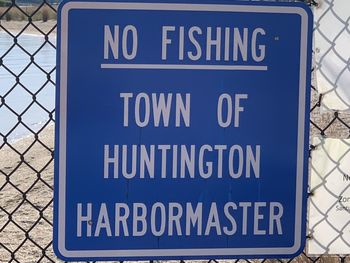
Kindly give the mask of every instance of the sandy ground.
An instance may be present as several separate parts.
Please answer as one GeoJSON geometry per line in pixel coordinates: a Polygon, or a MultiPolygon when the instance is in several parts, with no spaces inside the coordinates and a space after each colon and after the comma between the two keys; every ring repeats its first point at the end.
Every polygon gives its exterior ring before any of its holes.
{"type": "MultiPolygon", "coordinates": [[[[15,257],[21,262],[36,262],[43,256],[42,251],[35,243],[44,248],[50,245],[52,238],[52,232],[53,208],[52,204],[53,192],[53,159],[52,155],[54,142],[54,130],[52,124],[38,135],[38,141],[35,141],[35,136],[29,136],[14,143],[11,143],[11,148],[7,145],[0,147],[0,208],[0,262],[10,262],[11,256],[9,251],[16,251],[15,257]],[[29,235],[26,238],[25,231],[28,231],[29,235]],[[9,214],[12,218],[12,222],[9,221],[9,214]],[[41,212],[43,219],[39,216],[41,212]]],[[[45,252],[48,257],[55,259],[51,246],[45,252]]]]}
{"type": "Polygon", "coordinates": [[[23,33],[27,34],[31,34],[38,35],[48,34],[48,32],[51,37],[56,37],[56,20],[50,20],[46,22],[39,21],[35,21],[31,23],[27,21],[10,21],[0,20],[0,32],[6,32],[5,29],[16,35],[21,32],[22,32],[23,29],[23,33]]]}

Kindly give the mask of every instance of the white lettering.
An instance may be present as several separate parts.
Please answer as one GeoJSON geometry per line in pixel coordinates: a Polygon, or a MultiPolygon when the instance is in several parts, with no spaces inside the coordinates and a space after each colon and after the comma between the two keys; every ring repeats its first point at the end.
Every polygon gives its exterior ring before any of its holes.
{"type": "Polygon", "coordinates": [[[165,229],[166,225],[166,214],[165,207],[162,203],[158,202],[152,206],[151,213],[151,230],[152,234],[156,236],[160,236],[164,234],[165,229]],[[157,230],[156,221],[157,218],[156,215],[158,209],[160,212],[160,225],[159,230],[157,230]]]}
{"type": "Polygon", "coordinates": [[[119,33],[119,26],[117,25],[114,26],[114,37],[112,34],[110,27],[107,25],[105,25],[104,28],[104,59],[109,59],[109,48],[110,50],[111,48],[114,59],[118,59],[119,39],[118,41],[119,33]]]}
{"type": "Polygon", "coordinates": [[[124,119],[123,123],[124,127],[128,127],[129,115],[129,99],[133,97],[133,94],[131,93],[120,93],[120,97],[123,98],[124,107],[123,116],[124,116],[123,121],[124,119]]]}
{"type": "Polygon", "coordinates": [[[190,234],[191,224],[194,228],[197,223],[197,234],[198,236],[202,235],[202,215],[203,203],[199,202],[201,203],[198,203],[195,209],[195,211],[193,211],[192,204],[190,203],[186,203],[186,235],[189,236],[190,234]]]}
{"type": "Polygon", "coordinates": [[[186,127],[189,127],[190,125],[190,94],[188,93],[186,93],[186,100],[184,105],[184,103],[181,94],[176,94],[176,127],[180,127],[180,118],[182,115],[182,118],[184,122],[186,127]]]}
{"type": "Polygon", "coordinates": [[[217,207],[216,203],[212,203],[210,209],[209,216],[208,214],[208,219],[205,231],[205,235],[209,235],[210,233],[211,228],[215,227],[216,233],[217,235],[221,235],[221,231],[219,218],[218,214],[217,207]]]}
{"type": "Polygon", "coordinates": [[[131,60],[135,58],[137,53],[138,43],[138,36],[137,31],[135,27],[131,25],[127,25],[124,29],[123,31],[122,40],[122,50],[124,58],[128,60],[131,60]],[[127,48],[129,32],[131,32],[132,38],[132,48],[130,53],[128,53],[128,49],[127,48]]]}
{"type": "Polygon", "coordinates": [[[173,227],[175,222],[175,227],[177,235],[181,236],[182,234],[182,232],[180,224],[180,218],[182,217],[183,211],[182,206],[178,203],[169,203],[169,216],[168,221],[169,219],[168,226],[168,235],[171,236],[173,235],[173,227]],[[175,210],[177,210],[177,213],[175,213],[175,210]]]}
{"type": "Polygon", "coordinates": [[[108,237],[112,236],[110,224],[108,215],[106,205],[105,203],[102,203],[100,207],[100,209],[96,227],[94,235],[96,237],[98,237],[100,234],[101,229],[105,229],[106,233],[108,237]]]}
{"type": "Polygon", "coordinates": [[[150,116],[150,103],[148,95],[145,93],[140,93],[136,96],[135,105],[135,120],[136,124],[140,127],[144,127],[148,125],[150,116]],[[141,99],[144,103],[143,102],[144,105],[143,110],[140,110],[141,99]],[[141,112],[144,112],[144,118],[142,121],[140,116],[141,112]]]}
{"type": "Polygon", "coordinates": [[[133,206],[133,236],[143,236],[146,234],[147,230],[147,224],[146,220],[147,212],[147,208],[145,204],[141,203],[134,203],[133,206]],[[141,225],[141,229],[138,228],[139,225],[141,225]]]}
{"type": "Polygon", "coordinates": [[[258,48],[260,52],[260,54],[257,54],[257,46],[256,41],[257,43],[257,38],[258,34],[263,35],[263,36],[267,34],[266,33],[264,29],[260,28],[255,28],[252,34],[252,56],[254,60],[254,61],[259,62],[263,61],[265,57],[265,45],[258,45],[258,48]]]}
{"type": "Polygon", "coordinates": [[[213,164],[212,162],[207,162],[205,163],[207,170],[205,173],[204,168],[204,155],[205,151],[209,151],[212,152],[213,150],[211,146],[209,145],[204,145],[200,148],[199,155],[199,159],[198,163],[199,169],[199,173],[202,178],[207,178],[211,177],[213,164]]]}
{"type": "Polygon", "coordinates": [[[122,225],[124,236],[129,236],[129,233],[127,224],[127,220],[130,214],[130,210],[127,204],[123,203],[116,203],[115,206],[115,236],[120,236],[121,233],[120,228],[120,224],[122,225]],[[122,210],[124,211],[122,215],[122,210]]]}
{"type": "Polygon", "coordinates": [[[236,210],[237,209],[237,205],[236,204],[232,202],[229,202],[225,204],[224,209],[224,213],[226,217],[230,222],[232,227],[231,230],[226,226],[223,227],[223,230],[224,234],[229,235],[233,235],[236,233],[237,229],[237,224],[234,218],[230,212],[229,211],[230,208],[232,208],[232,210],[236,210]]]}
{"type": "Polygon", "coordinates": [[[86,236],[89,237],[91,236],[91,229],[92,211],[92,204],[90,203],[87,204],[87,211],[86,216],[83,216],[82,213],[82,205],[83,204],[79,203],[77,205],[77,237],[81,237],[82,235],[82,223],[85,222],[86,222],[86,236]]]}
{"type": "Polygon", "coordinates": [[[162,29],[162,60],[166,60],[167,58],[167,45],[172,43],[171,39],[168,38],[168,32],[171,31],[175,31],[175,27],[173,26],[163,26],[162,29]]]}

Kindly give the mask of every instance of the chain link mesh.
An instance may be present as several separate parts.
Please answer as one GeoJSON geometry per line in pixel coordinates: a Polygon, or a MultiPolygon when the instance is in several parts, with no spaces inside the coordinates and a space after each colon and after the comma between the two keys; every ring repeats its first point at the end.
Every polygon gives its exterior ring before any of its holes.
{"type": "MultiPolygon", "coordinates": [[[[53,209],[53,165],[54,143],[54,112],[55,62],[50,61],[49,56],[55,59],[56,17],[57,4],[44,0],[38,4],[30,6],[25,5],[26,1],[13,1],[0,0],[0,262],[60,262],[53,253],[52,245],[53,209]],[[25,39],[30,34],[36,35],[36,41],[25,39]],[[33,116],[40,115],[40,120],[33,122],[33,116]],[[28,40],[32,45],[27,48],[28,40]]],[[[311,109],[311,137],[316,136],[340,138],[348,138],[350,134],[350,114],[343,111],[322,111],[322,104],[323,94],[318,93],[314,80],[311,89],[312,94],[311,109]]],[[[294,259],[229,260],[233,262],[350,262],[350,258],[345,256],[328,256],[310,257],[303,253],[300,257],[294,259]]],[[[226,260],[202,260],[193,262],[206,262],[210,263],[229,262],[226,260]]],[[[344,24],[344,32],[349,32],[348,26],[349,18],[346,22],[338,17],[340,22],[344,24]]],[[[315,30],[321,30],[322,20],[315,22],[315,30]]],[[[332,6],[333,1],[324,0],[330,7],[326,10],[333,13],[332,6]]],[[[316,72],[321,70],[321,64],[317,64],[313,71],[313,80],[316,72]]],[[[317,2],[313,0],[307,0],[310,6],[317,7],[317,2]]],[[[347,60],[344,67],[349,69],[349,60],[347,60]]],[[[310,153],[316,147],[311,144],[310,153]]],[[[167,261],[172,262],[186,263],[183,261],[167,261]]],[[[336,82],[331,83],[336,90],[336,82]]],[[[341,238],[340,231],[337,238],[341,238]]],[[[326,212],[323,216],[328,217],[326,212]]]]}

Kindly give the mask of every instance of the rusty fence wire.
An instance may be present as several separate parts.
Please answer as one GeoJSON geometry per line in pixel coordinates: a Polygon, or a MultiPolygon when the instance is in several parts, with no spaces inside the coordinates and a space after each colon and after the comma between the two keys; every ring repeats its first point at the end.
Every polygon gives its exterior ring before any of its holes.
{"type": "MultiPolygon", "coordinates": [[[[53,253],[52,244],[53,210],[53,169],[55,108],[54,103],[56,66],[55,62],[56,44],[56,13],[58,1],[38,0],[30,4],[30,1],[0,0],[0,262],[60,262],[53,253]]],[[[312,93],[310,126],[311,130],[310,137],[335,138],[346,139],[350,134],[350,114],[346,111],[331,110],[323,106],[322,99],[324,95],[317,87],[315,79],[318,71],[324,74],[322,70],[322,60],[318,60],[313,69],[313,83],[310,88],[312,93]]],[[[230,260],[202,260],[198,262],[350,262],[350,258],[345,255],[331,255],[308,256],[305,251],[300,257],[292,259],[230,260]]],[[[335,37],[339,38],[341,34],[349,34],[349,21],[338,16],[332,8],[334,2],[340,0],[317,0],[307,0],[312,9],[319,8],[319,4],[327,5],[326,13],[332,15],[334,19],[343,24],[344,29],[335,37]]],[[[322,22],[324,15],[315,23],[315,31],[323,32],[322,22]]],[[[349,59],[341,59],[344,63],[344,67],[339,74],[350,68],[349,59]]],[[[338,231],[335,238],[342,239],[342,231],[338,231]]],[[[314,229],[310,228],[308,239],[314,238],[312,234],[314,229]]],[[[336,89],[338,83],[330,80],[330,84],[336,89]]],[[[310,144],[310,157],[316,146],[310,144]]],[[[332,244],[322,244],[326,254],[327,248],[332,244]]],[[[324,212],[322,220],[327,220],[327,212],[324,212]]],[[[326,38],[329,43],[334,43],[335,39],[326,38]]],[[[329,49],[325,56],[331,51],[334,45],[330,44],[329,49]]],[[[322,35],[329,37],[326,33],[322,35]]]]}

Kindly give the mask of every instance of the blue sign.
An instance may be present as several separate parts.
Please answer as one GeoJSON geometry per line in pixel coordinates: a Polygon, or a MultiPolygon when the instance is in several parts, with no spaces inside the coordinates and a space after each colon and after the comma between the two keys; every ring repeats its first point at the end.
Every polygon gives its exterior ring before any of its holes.
{"type": "Polygon", "coordinates": [[[67,1],[60,5],[58,25],[58,46],[55,171],[54,245],[58,257],[68,260],[129,259],[134,260],[151,259],[291,257],[301,252],[305,242],[309,106],[312,14],[304,4],[248,3],[205,1],[201,3],[176,2],[160,3],[129,2],[89,2],[67,1]]]}

